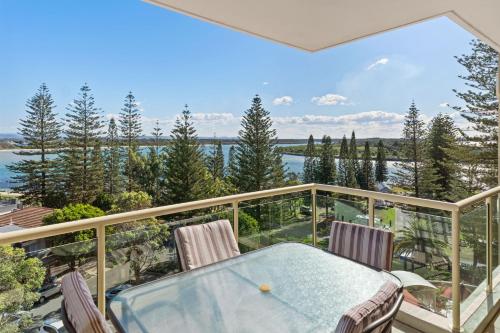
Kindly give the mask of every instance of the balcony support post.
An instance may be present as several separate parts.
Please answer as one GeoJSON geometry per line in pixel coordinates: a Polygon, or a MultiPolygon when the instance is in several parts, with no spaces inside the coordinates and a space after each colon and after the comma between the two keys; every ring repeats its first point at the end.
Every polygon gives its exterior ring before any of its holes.
{"type": "Polygon", "coordinates": [[[106,254],[105,245],[105,227],[103,224],[99,224],[96,229],[97,237],[97,295],[98,309],[104,316],[106,307],[105,302],[105,292],[106,288],[105,275],[105,258],[106,254]]]}
{"type": "Polygon", "coordinates": [[[460,210],[453,210],[452,213],[452,332],[459,333],[461,328],[460,321],[460,304],[461,300],[460,289],[460,227],[459,223],[460,217],[460,210]]]}
{"type": "Polygon", "coordinates": [[[374,220],[375,222],[374,200],[375,202],[374,198],[370,197],[369,199],[368,197],[368,215],[369,217],[368,222],[368,226],[370,227],[374,227],[375,225],[374,220]]]}
{"type": "MultiPolygon", "coordinates": [[[[498,112],[497,116],[498,126],[497,133],[500,134],[500,53],[498,54],[498,58],[497,67],[498,65],[497,72],[497,78],[496,91],[497,101],[499,101],[498,106],[498,112]]],[[[498,185],[500,185],[500,136],[499,134],[497,138],[498,148],[498,162],[497,169],[498,185]]]]}
{"type": "Polygon", "coordinates": [[[492,276],[493,264],[493,216],[492,201],[492,197],[488,197],[485,201],[486,201],[487,214],[486,237],[486,242],[487,240],[486,249],[486,261],[487,281],[486,292],[491,293],[493,289],[492,286],[493,280],[492,276]]]}
{"type": "Polygon", "coordinates": [[[316,200],[316,188],[312,188],[311,191],[311,196],[312,198],[311,203],[312,207],[311,211],[312,215],[312,238],[313,246],[317,246],[317,236],[316,213],[317,215],[316,208],[317,205],[316,200]]]}
{"type": "Polygon", "coordinates": [[[233,231],[236,241],[237,242],[238,242],[239,226],[239,214],[238,216],[239,210],[239,205],[238,201],[234,201],[232,204],[233,212],[233,231]]]}

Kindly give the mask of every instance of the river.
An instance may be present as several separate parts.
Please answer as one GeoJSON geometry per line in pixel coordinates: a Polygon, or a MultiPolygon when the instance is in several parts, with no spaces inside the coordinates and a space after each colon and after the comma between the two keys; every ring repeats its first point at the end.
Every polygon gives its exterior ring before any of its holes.
{"type": "MultiPolygon", "coordinates": [[[[13,151],[3,150],[5,151],[0,150],[0,191],[5,190],[9,190],[12,186],[10,180],[13,174],[7,167],[7,165],[14,163],[23,159],[33,159],[38,158],[38,156],[24,155],[16,155],[13,151]]],[[[286,165],[287,170],[290,172],[301,173],[303,168],[304,157],[284,154],[283,157],[283,161],[286,165]]],[[[223,151],[225,158],[225,162],[227,162],[229,151],[231,145],[223,145],[223,151]]],[[[388,164],[389,174],[393,173],[395,168],[394,166],[394,162],[389,161],[388,164]]],[[[203,148],[205,152],[210,151],[211,147],[206,145],[203,148]]],[[[280,144],[277,146],[289,146],[289,144],[280,144]]]]}

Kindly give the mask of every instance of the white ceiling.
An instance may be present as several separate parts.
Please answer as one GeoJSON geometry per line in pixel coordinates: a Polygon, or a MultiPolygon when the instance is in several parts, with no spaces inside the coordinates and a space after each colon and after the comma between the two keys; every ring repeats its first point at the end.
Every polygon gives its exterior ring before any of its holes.
{"type": "Polygon", "coordinates": [[[197,18],[304,50],[316,51],[432,18],[445,15],[493,47],[500,51],[500,0],[328,0],[144,0],[146,1],[197,18]]]}

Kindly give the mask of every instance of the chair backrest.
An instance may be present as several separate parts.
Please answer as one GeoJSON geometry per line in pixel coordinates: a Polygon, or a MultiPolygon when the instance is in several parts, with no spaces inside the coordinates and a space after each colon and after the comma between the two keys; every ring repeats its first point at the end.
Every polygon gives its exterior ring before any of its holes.
{"type": "Polygon", "coordinates": [[[93,301],[91,293],[82,275],[79,272],[75,271],[65,275],[62,280],[61,288],[63,296],[63,302],[62,306],[63,316],[63,321],[70,332],[83,333],[91,332],[96,333],[111,333],[104,317],[100,312],[93,301]]]}
{"type": "Polygon", "coordinates": [[[391,331],[392,323],[403,300],[402,291],[402,287],[391,281],[387,281],[371,299],[352,308],[345,312],[339,321],[335,333],[388,333],[391,331]]]}
{"type": "Polygon", "coordinates": [[[239,248],[233,233],[229,220],[219,220],[213,222],[197,225],[183,227],[179,228],[174,231],[177,249],[181,266],[184,271],[210,264],[222,260],[236,256],[240,254],[239,248]]]}
{"type": "Polygon", "coordinates": [[[392,266],[393,244],[393,233],[389,231],[378,229],[356,224],[335,221],[332,223],[328,249],[332,253],[348,258],[373,267],[390,271],[392,266]]]}

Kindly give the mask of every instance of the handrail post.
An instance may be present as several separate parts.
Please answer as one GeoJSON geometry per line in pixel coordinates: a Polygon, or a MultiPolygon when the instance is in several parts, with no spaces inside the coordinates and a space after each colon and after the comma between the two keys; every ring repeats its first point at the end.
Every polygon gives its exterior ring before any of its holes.
{"type": "Polygon", "coordinates": [[[487,214],[486,237],[487,242],[486,247],[486,260],[487,282],[486,290],[489,294],[493,291],[492,284],[493,255],[493,219],[492,202],[492,198],[488,197],[485,201],[487,210],[487,214]]]}
{"type": "Polygon", "coordinates": [[[239,210],[239,205],[238,201],[234,201],[232,204],[233,212],[233,231],[236,241],[237,243],[238,241],[239,237],[239,214],[238,216],[239,210]]]}
{"type": "Polygon", "coordinates": [[[317,246],[317,235],[316,216],[316,188],[312,188],[311,190],[311,194],[312,200],[311,199],[312,209],[312,238],[313,246],[317,246]]]}
{"type": "Polygon", "coordinates": [[[461,300],[460,289],[460,227],[459,223],[460,215],[460,210],[453,210],[452,213],[452,331],[455,333],[460,333],[460,304],[461,300]]]}
{"type": "Polygon", "coordinates": [[[105,227],[103,224],[99,224],[96,229],[97,235],[97,294],[98,308],[101,313],[105,316],[105,292],[106,288],[105,269],[105,257],[106,253],[105,246],[105,227]]]}
{"type": "Polygon", "coordinates": [[[368,199],[368,215],[369,217],[368,222],[368,226],[370,227],[374,227],[375,223],[374,224],[375,219],[374,202],[374,198],[370,197],[368,199]]]}

